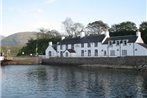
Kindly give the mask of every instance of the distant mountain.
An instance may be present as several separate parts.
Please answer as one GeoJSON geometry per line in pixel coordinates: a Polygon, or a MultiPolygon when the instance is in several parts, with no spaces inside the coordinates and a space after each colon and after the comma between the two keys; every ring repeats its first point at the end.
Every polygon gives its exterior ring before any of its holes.
{"type": "Polygon", "coordinates": [[[0,41],[5,37],[1,35],[0,35],[0,41]]]}
{"type": "Polygon", "coordinates": [[[2,46],[12,46],[21,45],[25,45],[28,41],[30,39],[36,39],[36,33],[38,32],[18,32],[20,33],[16,33],[2,39],[1,42],[2,46]]]}
{"type": "Polygon", "coordinates": [[[1,45],[1,40],[5,37],[1,35],[0,35],[0,47],[1,45]]]}

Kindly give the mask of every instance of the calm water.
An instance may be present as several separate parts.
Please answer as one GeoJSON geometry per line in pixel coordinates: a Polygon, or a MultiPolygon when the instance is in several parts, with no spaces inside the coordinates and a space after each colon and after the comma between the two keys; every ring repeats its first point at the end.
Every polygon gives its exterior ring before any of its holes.
{"type": "Polygon", "coordinates": [[[126,96],[133,96],[130,98],[147,98],[147,73],[139,73],[136,71],[129,70],[107,69],[98,68],[82,67],[73,67],[61,66],[57,66],[31,65],[33,66],[27,65],[13,65],[9,66],[3,66],[2,69],[2,98],[129,98],[126,96]]]}

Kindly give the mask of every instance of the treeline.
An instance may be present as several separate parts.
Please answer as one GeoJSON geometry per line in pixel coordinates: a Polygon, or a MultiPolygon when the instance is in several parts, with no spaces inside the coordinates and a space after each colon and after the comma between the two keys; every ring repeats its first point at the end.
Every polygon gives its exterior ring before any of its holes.
{"type": "Polygon", "coordinates": [[[35,40],[31,39],[30,39],[26,45],[27,46],[25,46],[21,49],[20,50],[18,54],[16,55],[19,56],[26,56],[30,55],[31,56],[40,55],[44,55],[45,53],[46,48],[48,47],[48,44],[51,40],[53,43],[54,44],[55,44],[61,40],[61,37],[57,36],[55,37],[50,37],[41,39],[43,38],[40,38],[35,40]]]}
{"type": "Polygon", "coordinates": [[[64,24],[65,31],[68,36],[79,36],[82,31],[83,31],[87,34],[85,35],[97,34],[101,34],[107,31],[111,32],[110,33],[110,36],[120,36],[131,35],[135,35],[138,30],[140,31],[143,39],[146,44],[147,44],[147,21],[142,22],[139,26],[139,28],[137,28],[136,24],[133,22],[129,21],[123,22],[116,24],[114,24],[110,26],[106,23],[100,20],[92,22],[87,24],[87,26],[85,26],[81,23],[79,23],[73,22],[71,18],[66,18],[64,22],[63,20],[63,26],[64,24]]]}

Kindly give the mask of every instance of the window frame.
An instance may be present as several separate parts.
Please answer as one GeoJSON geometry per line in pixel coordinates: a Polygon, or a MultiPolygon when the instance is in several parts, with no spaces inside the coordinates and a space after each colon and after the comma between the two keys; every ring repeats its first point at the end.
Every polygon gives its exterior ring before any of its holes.
{"type": "Polygon", "coordinates": [[[96,57],[97,55],[98,57],[98,50],[96,48],[94,53],[96,57]]]}
{"type": "Polygon", "coordinates": [[[83,58],[84,54],[84,50],[81,50],[81,55],[83,58]]]}
{"type": "Polygon", "coordinates": [[[88,56],[91,56],[91,50],[88,50],[88,56]]]}

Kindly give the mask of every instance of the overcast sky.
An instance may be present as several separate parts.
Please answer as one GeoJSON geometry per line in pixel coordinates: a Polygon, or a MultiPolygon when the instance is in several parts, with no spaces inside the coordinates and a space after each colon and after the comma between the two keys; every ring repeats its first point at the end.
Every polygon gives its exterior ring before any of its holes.
{"type": "Polygon", "coordinates": [[[63,32],[64,29],[62,23],[66,18],[67,17],[71,17],[74,22],[78,22],[82,23],[86,26],[89,22],[92,22],[97,20],[101,20],[106,23],[110,26],[113,24],[115,24],[119,23],[123,21],[130,21],[135,22],[138,26],[141,22],[146,21],[146,0],[2,0],[2,10],[0,15],[2,16],[2,28],[3,30],[1,35],[5,35],[6,36],[17,32],[30,31],[36,31],[40,28],[42,27],[50,29],[55,29],[61,32],[63,32]]]}

